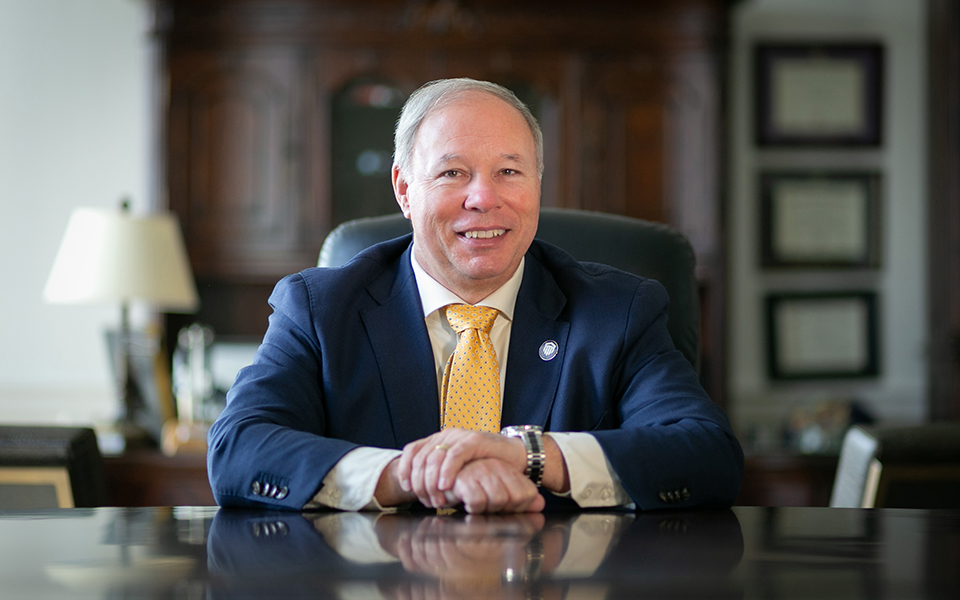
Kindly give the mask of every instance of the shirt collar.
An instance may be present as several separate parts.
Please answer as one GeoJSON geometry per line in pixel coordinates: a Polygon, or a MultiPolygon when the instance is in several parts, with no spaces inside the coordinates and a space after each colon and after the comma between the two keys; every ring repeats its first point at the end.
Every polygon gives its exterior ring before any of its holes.
{"type": "MultiPolygon", "coordinates": [[[[465,304],[465,301],[439,283],[422,268],[415,257],[415,252],[410,251],[411,263],[415,276],[425,317],[445,306],[451,304],[465,304]]],[[[475,305],[480,306],[485,306],[497,309],[507,319],[512,320],[513,313],[524,270],[525,258],[522,258],[518,267],[512,277],[499,288],[475,305]]]]}

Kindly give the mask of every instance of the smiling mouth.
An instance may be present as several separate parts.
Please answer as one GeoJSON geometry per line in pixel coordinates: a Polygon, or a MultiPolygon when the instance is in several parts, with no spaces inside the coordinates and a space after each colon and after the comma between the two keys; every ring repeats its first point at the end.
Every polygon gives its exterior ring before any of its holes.
{"type": "Polygon", "coordinates": [[[501,236],[506,233],[506,229],[494,229],[483,231],[475,230],[464,232],[464,236],[469,239],[488,239],[501,236]]]}

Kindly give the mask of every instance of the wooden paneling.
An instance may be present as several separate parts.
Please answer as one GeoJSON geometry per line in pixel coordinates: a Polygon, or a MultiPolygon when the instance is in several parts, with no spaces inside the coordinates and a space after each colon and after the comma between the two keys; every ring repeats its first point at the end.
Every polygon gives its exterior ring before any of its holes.
{"type": "MultiPolygon", "coordinates": [[[[262,316],[270,286],[284,275],[314,265],[324,236],[337,224],[332,194],[331,103],[345,87],[363,78],[386,82],[407,94],[431,79],[465,76],[522,86],[536,96],[545,139],[547,167],[542,188],[544,205],[604,211],[670,223],[688,235],[697,253],[701,283],[708,298],[704,364],[720,366],[723,334],[720,306],[723,279],[719,227],[720,70],[727,0],[609,0],[599,4],[570,0],[430,0],[417,2],[402,0],[155,0],[167,95],[162,116],[164,181],[171,208],[181,217],[203,304],[198,318],[215,326],[219,334],[258,337],[267,325],[262,316]]],[[[703,373],[710,393],[722,402],[722,376],[719,370],[703,373]]]]}
{"type": "Polygon", "coordinates": [[[273,281],[278,273],[302,269],[307,253],[323,239],[323,218],[310,199],[301,173],[309,169],[300,158],[309,142],[305,126],[309,120],[303,105],[303,61],[296,49],[283,47],[241,49],[217,49],[206,52],[192,51],[170,55],[168,66],[170,85],[167,144],[167,177],[170,208],[180,215],[197,279],[233,278],[239,281],[273,281]]]}

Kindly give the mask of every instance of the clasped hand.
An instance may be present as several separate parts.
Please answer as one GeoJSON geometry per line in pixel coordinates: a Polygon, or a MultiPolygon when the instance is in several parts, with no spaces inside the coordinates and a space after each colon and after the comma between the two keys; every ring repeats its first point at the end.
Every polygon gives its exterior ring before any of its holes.
{"type": "Polygon", "coordinates": [[[437,508],[450,507],[462,504],[468,513],[495,512],[538,512],[544,509],[545,501],[538,489],[524,474],[526,466],[526,451],[521,440],[496,434],[457,429],[447,429],[406,445],[401,456],[396,462],[395,475],[403,492],[412,493],[423,505],[437,508]]]}

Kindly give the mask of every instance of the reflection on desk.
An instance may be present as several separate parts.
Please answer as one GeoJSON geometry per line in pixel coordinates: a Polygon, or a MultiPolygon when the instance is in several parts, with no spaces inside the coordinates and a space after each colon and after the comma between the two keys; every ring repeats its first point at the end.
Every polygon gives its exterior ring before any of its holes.
{"type": "Polygon", "coordinates": [[[221,510],[206,508],[87,509],[0,512],[0,539],[18,541],[0,548],[0,596],[15,598],[301,598],[372,599],[383,598],[621,598],[625,597],[798,598],[955,598],[960,596],[960,581],[954,574],[960,562],[960,512],[945,511],[738,507],[733,510],[635,513],[617,512],[556,513],[503,516],[412,514],[305,513],[221,510]]]}
{"type": "Polygon", "coordinates": [[[214,519],[208,542],[208,564],[211,574],[246,589],[256,586],[266,594],[276,582],[273,575],[282,570],[290,577],[284,593],[301,592],[305,597],[323,588],[332,597],[345,598],[580,597],[585,589],[591,598],[614,584],[629,590],[636,585],[689,584],[692,575],[701,583],[714,576],[717,584],[741,559],[743,543],[737,519],[733,512],[650,515],[611,512],[591,513],[532,514],[508,516],[419,516],[384,514],[333,513],[293,516],[281,513],[262,515],[221,511],[214,519]]]}

